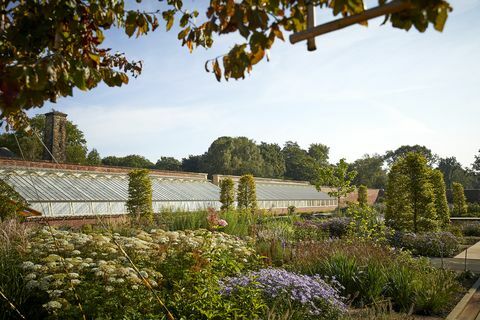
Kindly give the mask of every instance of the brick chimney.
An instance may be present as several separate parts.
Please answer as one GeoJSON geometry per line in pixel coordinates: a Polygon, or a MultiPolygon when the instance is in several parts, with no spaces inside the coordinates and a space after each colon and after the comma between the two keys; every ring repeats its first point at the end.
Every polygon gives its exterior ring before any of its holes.
{"type": "Polygon", "coordinates": [[[44,149],[43,160],[53,161],[57,160],[60,164],[66,162],[66,121],[67,114],[62,113],[57,111],[53,111],[45,114],[45,121],[44,138],[43,136],[44,143],[50,152],[44,149]],[[52,158],[52,154],[55,159],[52,158]]]}

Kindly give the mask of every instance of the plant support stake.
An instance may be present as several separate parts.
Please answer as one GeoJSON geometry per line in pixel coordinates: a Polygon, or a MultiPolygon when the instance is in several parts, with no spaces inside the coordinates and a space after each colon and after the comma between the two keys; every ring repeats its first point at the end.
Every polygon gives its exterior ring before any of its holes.
{"type": "MultiPolygon", "coordinates": [[[[290,35],[289,39],[292,44],[305,40],[311,39],[317,36],[341,29],[357,23],[365,21],[382,16],[400,12],[408,9],[412,7],[409,1],[395,0],[384,5],[378,6],[374,8],[366,10],[362,13],[339,19],[320,25],[313,27],[311,27],[309,23],[311,14],[309,14],[310,10],[310,4],[307,13],[307,29],[290,35]]],[[[310,46],[307,47],[310,51],[310,46]]]]}

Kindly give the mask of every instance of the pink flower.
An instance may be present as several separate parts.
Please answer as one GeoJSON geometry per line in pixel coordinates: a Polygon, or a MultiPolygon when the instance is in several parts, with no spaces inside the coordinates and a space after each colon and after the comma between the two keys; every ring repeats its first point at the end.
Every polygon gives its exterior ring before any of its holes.
{"type": "Polygon", "coordinates": [[[227,221],[223,219],[219,219],[217,222],[218,226],[225,227],[228,225],[227,221]]]}

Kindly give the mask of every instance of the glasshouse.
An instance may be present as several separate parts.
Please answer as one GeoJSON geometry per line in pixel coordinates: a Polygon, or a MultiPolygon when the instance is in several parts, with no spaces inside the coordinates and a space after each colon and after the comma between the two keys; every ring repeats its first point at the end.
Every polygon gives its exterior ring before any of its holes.
{"type": "MultiPolygon", "coordinates": [[[[5,159],[0,159],[0,179],[15,189],[17,193],[29,203],[30,208],[39,212],[48,217],[103,215],[117,215],[127,213],[126,204],[128,197],[128,173],[130,169],[121,168],[82,166],[5,159]]],[[[214,175],[213,183],[207,179],[207,175],[202,173],[189,173],[151,170],[152,190],[153,188],[152,201],[154,211],[159,213],[163,210],[184,211],[193,211],[205,209],[209,207],[220,208],[219,189],[216,182],[223,176],[214,175]]],[[[262,209],[272,209],[278,211],[283,211],[291,205],[306,210],[319,210],[336,206],[336,200],[330,197],[325,192],[319,192],[312,186],[304,182],[295,182],[256,178],[258,207],[262,209]]]]}

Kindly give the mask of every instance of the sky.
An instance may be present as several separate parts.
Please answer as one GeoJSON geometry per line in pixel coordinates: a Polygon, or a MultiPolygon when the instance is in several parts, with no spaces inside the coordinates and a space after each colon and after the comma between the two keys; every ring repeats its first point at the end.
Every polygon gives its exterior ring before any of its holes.
{"type": "MultiPolygon", "coordinates": [[[[454,156],[465,166],[470,166],[480,147],[480,0],[449,0],[454,10],[450,15],[442,34],[431,27],[423,34],[413,29],[408,32],[393,28],[389,25],[380,26],[382,19],[371,20],[369,28],[354,26],[316,38],[317,51],[307,52],[305,43],[292,44],[277,42],[272,49],[270,62],[263,61],[243,80],[218,83],[204,68],[205,61],[226,52],[238,39],[234,37],[220,37],[211,50],[197,49],[192,55],[176,38],[176,33],[159,30],[144,37],[130,39],[119,30],[107,33],[106,46],[125,53],[131,59],[143,61],[143,73],[121,89],[101,85],[89,92],[75,91],[73,97],[59,99],[56,104],[49,103],[33,113],[44,113],[54,109],[64,112],[85,134],[89,148],[96,148],[102,156],[140,154],[155,162],[161,156],[184,157],[205,152],[213,140],[220,136],[245,136],[255,140],[283,145],[287,141],[295,141],[306,149],[312,142],[329,145],[331,163],[343,158],[351,162],[367,153],[382,153],[406,144],[426,145],[441,157],[454,156]]],[[[332,16],[319,12],[319,22],[328,21],[332,16]]]]}

